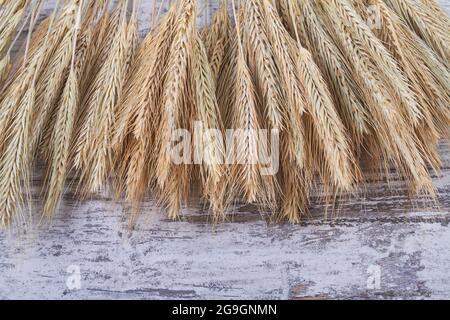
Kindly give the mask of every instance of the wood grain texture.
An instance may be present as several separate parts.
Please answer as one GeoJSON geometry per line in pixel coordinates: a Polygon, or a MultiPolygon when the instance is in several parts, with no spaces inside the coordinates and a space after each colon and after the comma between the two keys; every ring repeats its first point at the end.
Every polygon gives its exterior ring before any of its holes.
{"type": "MultiPolygon", "coordinates": [[[[266,299],[345,299],[358,298],[363,299],[450,298],[450,152],[447,145],[442,144],[441,149],[444,165],[443,171],[434,180],[438,192],[440,208],[430,208],[429,204],[412,204],[406,196],[400,182],[393,180],[389,188],[387,183],[372,183],[359,193],[339,201],[339,208],[335,217],[324,218],[325,207],[320,197],[314,200],[310,217],[299,225],[272,225],[254,207],[237,204],[227,223],[213,227],[201,204],[194,200],[178,222],[168,221],[151,200],[145,203],[144,212],[131,235],[127,230],[127,218],[122,204],[113,200],[106,194],[100,194],[90,201],[78,203],[67,193],[62,208],[50,225],[27,229],[26,235],[11,231],[0,231],[0,298],[7,299],[17,298],[72,299],[90,298],[187,299],[243,298],[266,299]],[[80,269],[80,289],[70,290],[66,283],[71,275],[72,265],[80,269]],[[374,288],[367,283],[380,271],[380,286],[374,288]]],[[[151,6],[148,0],[141,3],[141,29],[145,32],[151,6]]],[[[49,1],[42,14],[49,15],[53,1],[49,1]]],[[[37,198],[32,208],[37,212],[41,203],[37,198]]],[[[41,185],[41,177],[37,170],[35,184],[41,185]]],[[[450,2],[446,0],[442,3],[450,9],[450,2]]]]}

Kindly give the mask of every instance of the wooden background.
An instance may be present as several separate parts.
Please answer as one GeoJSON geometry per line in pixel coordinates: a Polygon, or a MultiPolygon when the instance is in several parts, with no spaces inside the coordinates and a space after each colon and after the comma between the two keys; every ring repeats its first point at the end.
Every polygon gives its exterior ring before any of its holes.
{"type": "MultiPolygon", "coordinates": [[[[83,203],[77,203],[67,194],[60,211],[51,224],[28,229],[26,234],[0,230],[0,298],[61,299],[133,298],[144,299],[230,299],[329,299],[374,298],[378,299],[431,298],[450,298],[450,152],[447,144],[441,147],[444,164],[442,173],[434,179],[441,207],[432,209],[427,206],[414,206],[408,201],[399,182],[366,185],[366,191],[341,202],[338,216],[325,219],[322,201],[318,198],[313,206],[311,217],[299,225],[271,225],[250,206],[237,206],[229,222],[213,227],[199,204],[193,203],[193,209],[185,210],[181,220],[177,222],[168,221],[160,210],[150,201],[145,204],[145,213],[140,219],[134,231],[129,234],[122,204],[112,200],[105,194],[83,203]],[[79,275],[80,282],[70,282],[79,275]]],[[[150,1],[146,0],[141,3],[141,27],[143,34],[149,25],[150,1]]],[[[53,1],[47,1],[42,16],[49,15],[53,1]]],[[[450,8],[449,0],[441,0],[442,4],[450,8]]]]}

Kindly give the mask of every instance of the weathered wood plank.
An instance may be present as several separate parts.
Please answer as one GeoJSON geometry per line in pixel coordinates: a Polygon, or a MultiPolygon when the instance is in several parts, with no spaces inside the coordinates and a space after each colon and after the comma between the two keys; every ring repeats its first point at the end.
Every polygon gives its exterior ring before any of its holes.
{"type": "MultiPolygon", "coordinates": [[[[90,298],[186,299],[225,298],[285,299],[370,298],[450,298],[450,160],[449,148],[443,144],[442,155],[445,162],[442,173],[434,179],[439,199],[440,209],[432,209],[429,204],[415,208],[405,195],[400,182],[394,180],[389,191],[386,183],[369,183],[364,191],[339,202],[338,216],[324,219],[324,206],[320,198],[313,201],[311,216],[300,225],[270,224],[253,207],[237,204],[229,222],[216,226],[210,224],[201,204],[193,200],[191,209],[184,210],[182,219],[176,222],[168,221],[151,200],[144,204],[144,212],[131,236],[127,230],[127,218],[122,204],[113,200],[106,192],[87,202],[77,203],[69,192],[66,196],[60,212],[49,225],[28,229],[26,234],[19,235],[12,231],[0,231],[0,298],[57,298],[67,299],[90,298]],[[70,290],[66,282],[76,276],[77,267],[80,272],[80,289],[70,290]]],[[[142,5],[142,23],[148,23],[150,3],[146,0],[142,5]]],[[[34,218],[39,210],[39,200],[33,206],[34,218]]],[[[41,177],[38,173],[35,178],[36,185],[41,185],[41,177]]],[[[50,12],[51,6],[44,8],[44,15],[50,12]]],[[[445,5],[450,9],[450,2],[445,0],[445,5]]]]}

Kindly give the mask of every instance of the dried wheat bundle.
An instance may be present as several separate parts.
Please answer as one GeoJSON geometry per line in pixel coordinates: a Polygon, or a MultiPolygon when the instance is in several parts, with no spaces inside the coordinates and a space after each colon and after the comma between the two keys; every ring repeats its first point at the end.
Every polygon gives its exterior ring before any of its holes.
{"type": "Polygon", "coordinates": [[[297,1],[290,5],[287,0],[280,0],[279,3],[280,10],[293,37],[299,36],[301,41],[310,52],[325,78],[332,97],[342,120],[349,134],[349,139],[352,139],[352,149],[357,152],[364,137],[368,132],[368,115],[363,104],[361,94],[361,89],[358,85],[352,78],[350,68],[347,61],[338,48],[320,20],[310,1],[297,1]]]}
{"type": "Polygon", "coordinates": [[[368,0],[364,1],[358,1],[361,5],[362,15],[368,15],[368,12],[363,10],[369,6],[375,7],[380,14],[381,22],[381,27],[373,30],[374,34],[379,38],[397,61],[399,65],[407,77],[412,88],[416,94],[418,105],[422,116],[416,129],[417,140],[424,154],[423,156],[435,170],[439,170],[440,162],[437,146],[439,139],[444,137],[448,137],[450,121],[449,97],[445,94],[445,90],[434,78],[424,59],[420,54],[411,32],[402,22],[396,14],[381,1],[377,0],[368,0]]]}
{"type": "Polygon", "coordinates": [[[427,171],[423,157],[416,140],[414,129],[422,116],[416,101],[416,95],[411,88],[404,74],[393,57],[360,17],[353,6],[347,0],[333,0],[326,3],[320,2],[316,3],[316,7],[329,32],[334,38],[336,43],[345,55],[352,67],[352,76],[362,89],[363,96],[372,124],[370,138],[366,139],[367,148],[374,157],[378,157],[387,169],[389,161],[393,161],[399,171],[409,184],[412,191],[417,193],[422,191],[430,194],[434,193],[430,177],[427,171]]]}
{"type": "Polygon", "coordinates": [[[102,190],[112,178],[117,197],[123,196],[135,215],[147,194],[153,196],[171,219],[178,219],[183,206],[195,190],[199,190],[215,222],[223,221],[230,204],[241,201],[257,206],[272,217],[297,222],[307,213],[310,199],[319,186],[324,189],[325,201],[353,191],[370,176],[388,178],[391,164],[414,196],[425,194],[434,198],[434,189],[429,171],[441,169],[438,141],[450,138],[449,18],[434,0],[241,0],[223,1],[209,24],[209,1],[204,2],[205,28],[198,29],[199,0],[181,0],[168,3],[167,12],[153,0],[150,30],[141,42],[138,33],[139,0],[97,1],[71,0],[57,1],[52,14],[36,26],[43,0],[0,1],[0,224],[4,226],[23,217],[23,210],[30,201],[30,183],[33,165],[39,161],[45,164],[43,217],[51,218],[57,210],[68,180],[75,184],[75,193],[81,200],[102,190]],[[13,56],[17,41],[28,26],[26,44],[13,56]],[[374,26],[372,20],[375,10],[379,24],[374,26]],[[370,168],[363,165],[368,159],[370,168]]]}
{"type": "Polygon", "coordinates": [[[75,126],[77,123],[77,116],[81,107],[81,94],[83,87],[83,77],[87,69],[86,65],[91,62],[88,48],[92,34],[92,25],[98,12],[102,10],[104,3],[99,2],[95,5],[87,4],[86,9],[83,5],[83,1],[78,4],[78,11],[76,20],[71,35],[72,39],[71,52],[71,58],[62,75],[64,86],[61,91],[58,101],[46,126],[48,134],[44,138],[40,148],[45,151],[49,165],[47,175],[49,180],[46,192],[47,196],[47,201],[43,211],[46,216],[51,216],[56,209],[63,191],[65,180],[71,168],[73,160],[73,156],[72,151],[75,138],[75,126]]]}
{"type": "Polygon", "coordinates": [[[30,52],[29,47],[33,27],[34,17],[38,15],[39,8],[37,5],[33,9],[23,61],[13,76],[8,86],[4,89],[0,98],[0,127],[2,131],[0,138],[0,170],[1,174],[0,185],[1,192],[0,201],[0,219],[2,225],[9,224],[20,211],[24,203],[24,192],[29,197],[29,185],[32,157],[32,152],[30,144],[33,125],[33,111],[35,105],[36,83],[44,65],[49,42],[48,32],[40,51],[30,52]]]}

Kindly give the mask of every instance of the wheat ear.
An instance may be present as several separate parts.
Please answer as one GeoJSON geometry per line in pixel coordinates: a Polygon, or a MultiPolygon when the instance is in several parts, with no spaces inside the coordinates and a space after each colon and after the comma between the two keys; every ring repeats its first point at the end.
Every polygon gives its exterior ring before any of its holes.
{"type": "Polygon", "coordinates": [[[290,133],[287,153],[289,152],[291,158],[295,158],[301,168],[304,164],[304,139],[302,131],[303,124],[301,118],[306,109],[305,92],[297,71],[297,63],[295,53],[297,49],[295,44],[287,31],[279,19],[278,14],[270,2],[264,2],[262,6],[264,8],[268,37],[271,43],[276,64],[279,69],[281,84],[285,93],[287,118],[290,123],[289,127],[290,133]]]}
{"type": "MultiPolygon", "coordinates": [[[[89,49],[92,43],[92,26],[87,23],[86,19],[91,19],[90,11],[88,11],[83,22],[83,26],[80,30],[78,37],[76,51],[75,73],[79,83],[79,88],[82,85],[81,80],[84,71],[89,61],[87,61],[89,49]]],[[[50,155],[51,153],[53,129],[55,125],[57,114],[56,109],[59,103],[55,103],[53,109],[45,122],[45,126],[38,148],[42,156],[50,155]]],[[[62,81],[64,84],[71,70],[68,65],[65,69],[64,81],[62,81]]],[[[62,92],[62,87],[57,95],[60,96],[62,92]]]]}
{"type": "Polygon", "coordinates": [[[376,62],[380,75],[383,75],[386,84],[393,93],[393,97],[397,99],[402,107],[402,111],[409,119],[412,125],[417,125],[423,115],[421,113],[418,107],[415,95],[411,88],[410,84],[395,60],[381,42],[374,35],[367,24],[362,20],[348,0],[332,0],[329,4],[329,9],[333,8],[343,22],[352,27],[352,37],[357,41],[364,45],[367,50],[371,53],[371,58],[376,62]]]}
{"type": "Polygon", "coordinates": [[[177,27],[176,34],[170,52],[168,67],[165,84],[163,90],[163,106],[158,138],[158,145],[159,155],[157,163],[157,169],[158,184],[163,188],[168,176],[171,167],[170,150],[170,144],[172,131],[175,130],[179,122],[180,113],[183,109],[183,105],[187,102],[186,89],[186,83],[188,76],[188,64],[192,49],[190,40],[192,39],[193,27],[193,22],[192,15],[194,8],[194,4],[192,0],[185,0],[179,5],[183,8],[182,13],[177,23],[177,27]]]}
{"type": "Polygon", "coordinates": [[[237,34],[235,28],[233,28],[227,33],[226,40],[227,44],[224,49],[223,61],[217,76],[216,87],[216,94],[223,123],[225,128],[229,128],[230,126],[232,115],[232,106],[235,101],[235,92],[234,92],[236,80],[236,66],[238,54],[238,45],[237,34]]]}
{"type": "Polygon", "coordinates": [[[207,33],[205,43],[214,78],[217,82],[219,75],[220,71],[224,59],[227,46],[229,46],[228,39],[228,34],[230,29],[231,23],[230,18],[228,12],[228,1],[225,1],[219,9],[214,17],[213,22],[207,33]]]}
{"type": "Polygon", "coordinates": [[[243,39],[247,51],[250,57],[249,62],[250,69],[254,75],[257,82],[258,91],[261,96],[266,118],[271,128],[282,130],[284,124],[285,116],[284,104],[285,106],[284,98],[280,84],[280,76],[277,68],[272,50],[269,44],[268,37],[264,28],[264,15],[263,8],[255,0],[251,0],[246,3],[245,9],[246,13],[245,23],[246,33],[243,39]]]}
{"type": "Polygon", "coordinates": [[[193,110],[191,102],[193,97],[188,81],[189,79],[189,70],[191,66],[193,47],[195,40],[196,7],[194,1],[190,0],[185,0],[180,3],[181,13],[176,26],[175,37],[170,50],[167,72],[162,96],[162,112],[159,129],[156,139],[156,143],[159,156],[156,162],[156,174],[158,185],[160,189],[160,199],[166,208],[169,217],[175,219],[179,214],[180,205],[183,197],[187,199],[187,194],[189,190],[190,172],[190,166],[185,164],[179,165],[175,165],[172,161],[171,153],[172,143],[172,136],[176,129],[181,128],[190,128],[192,122],[193,110]],[[174,191],[175,187],[178,191],[174,191]]]}
{"type": "MultiPolygon", "coordinates": [[[[38,147],[45,133],[45,129],[46,125],[50,132],[52,131],[54,122],[49,119],[56,117],[58,101],[63,90],[70,64],[73,50],[72,45],[73,37],[69,23],[74,21],[76,13],[76,4],[73,2],[73,6],[65,9],[73,15],[68,14],[55,25],[56,30],[61,29],[62,38],[56,39],[51,39],[51,41],[55,41],[56,47],[45,68],[37,84],[36,103],[36,109],[34,115],[34,124],[32,148],[35,154],[38,147]],[[46,124],[50,122],[50,126],[46,124]]],[[[45,151],[47,148],[43,148],[45,151]]]]}
{"type": "MultiPolygon", "coordinates": [[[[192,74],[195,85],[196,107],[196,118],[201,121],[206,130],[213,129],[223,132],[219,109],[215,91],[216,88],[212,69],[208,61],[207,51],[199,34],[197,34],[193,52],[193,70],[192,74]]],[[[201,169],[201,173],[203,180],[203,187],[205,195],[210,202],[215,220],[223,219],[224,215],[223,203],[224,199],[224,185],[223,181],[225,172],[223,164],[225,157],[225,151],[222,141],[217,141],[217,137],[204,135],[202,143],[204,147],[204,157],[201,169]]]]}
{"type": "Polygon", "coordinates": [[[90,149],[91,145],[90,143],[95,135],[96,130],[95,126],[98,112],[98,108],[104,89],[105,84],[112,80],[107,78],[109,74],[109,66],[104,63],[111,53],[111,47],[120,23],[121,14],[126,3],[121,0],[117,5],[110,19],[101,21],[96,36],[96,41],[101,41],[95,53],[90,59],[92,65],[90,70],[86,70],[84,76],[92,77],[91,81],[87,82],[82,78],[82,86],[81,90],[84,90],[83,85],[87,86],[81,105],[81,109],[77,119],[77,129],[75,141],[72,151],[74,159],[74,166],[77,171],[82,171],[89,167],[89,155],[94,151],[90,149]]]}
{"type": "MultiPolygon", "coordinates": [[[[128,66],[129,52],[133,51],[132,44],[134,35],[129,34],[129,26],[126,21],[125,8],[123,8],[124,12],[115,38],[112,44],[110,54],[105,62],[105,66],[108,66],[108,74],[104,77],[108,81],[100,94],[95,115],[96,118],[94,126],[96,133],[92,134],[92,138],[88,143],[88,150],[97,150],[88,154],[88,165],[81,174],[82,182],[86,181],[86,192],[93,193],[97,191],[102,187],[110,173],[112,162],[111,133],[114,124],[117,102],[121,95],[128,66]]],[[[134,18],[132,23],[137,23],[134,18]]]]}
{"type": "Polygon", "coordinates": [[[24,200],[22,192],[23,190],[29,198],[29,184],[32,159],[30,147],[30,138],[32,126],[32,118],[35,99],[35,84],[42,64],[46,46],[41,49],[44,51],[32,56],[28,60],[28,46],[30,42],[33,27],[34,15],[37,15],[40,8],[40,6],[33,8],[33,14],[30,20],[30,28],[28,32],[27,46],[24,56],[24,61],[14,80],[10,85],[5,97],[0,104],[1,115],[0,120],[0,126],[2,130],[0,137],[0,171],[1,175],[0,184],[1,195],[0,196],[0,225],[7,225],[11,223],[23,204],[24,200]]]}
{"type": "Polygon", "coordinates": [[[0,187],[1,192],[0,199],[0,221],[3,226],[9,225],[13,220],[13,218],[19,209],[23,201],[22,189],[22,185],[29,183],[30,157],[30,152],[28,143],[31,127],[31,118],[34,101],[35,91],[32,84],[20,101],[11,124],[5,133],[9,138],[6,142],[7,144],[2,152],[0,159],[0,174],[1,172],[0,187]]]}
{"type": "Polygon", "coordinates": [[[76,45],[81,22],[83,0],[77,2],[73,2],[77,4],[77,11],[75,20],[72,29],[70,33],[72,37],[71,42],[72,55],[71,60],[70,71],[61,96],[59,102],[53,136],[54,137],[49,166],[47,173],[47,177],[48,183],[46,189],[46,198],[43,211],[43,216],[49,218],[53,216],[60,202],[64,187],[64,183],[69,169],[69,162],[71,141],[73,138],[73,132],[79,100],[79,84],[76,75],[75,65],[76,59],[76,45]]]}
{"type": "Polygon", "coordinates": [[[119,191],[126,190],[127,199],[133,203],[136,208],[141,201],[148,187],[154,185],[155,179],[155,156],[151,151],[155,145],[155,131],[158,123],[155,119],[160,113],[162,89],[164,84],[166,73],[165,73],[174,36],[174,25],[176,21],[176,8],[174,4],[164,17],[155,31],[149,34],[142,44],[138,52],[125,88],[122,101],[119,106],[113,140],[116,160],[120,176],[119,191]]]}
{"type": "Polygon", "coordinates": [[[235,101],[231,104],[231,126],[237,136],[233,136],[233,148],[227,150],[228,156],[227,162],[230,162],[230,176],[228,180],[228,186],[231,196],[235,198],[242,195],[247,203],[258,203],[264,206],[268,206],[273,209],[275,206],[275,186],[273,176],[264,176],[262,173],[262,167],[259,161],[260,149],[262,145],[260,138],[261,121],[259,111],[258,100],[256,94],[256,89],[245,56],[245,49],[243,44],[241,24],[246,18],[246,14],[245,10],[241,11],[243,7],[239,6],[239,15],[236,10],[235,2],[233,0],[233,11],[236,22],[237,44],[236,79],[234,90],[235,101]]]}

